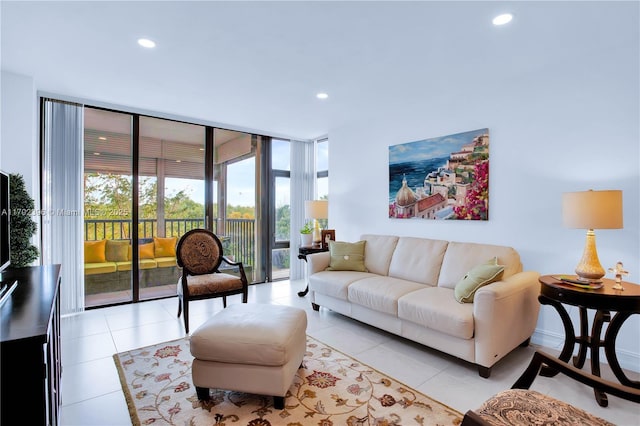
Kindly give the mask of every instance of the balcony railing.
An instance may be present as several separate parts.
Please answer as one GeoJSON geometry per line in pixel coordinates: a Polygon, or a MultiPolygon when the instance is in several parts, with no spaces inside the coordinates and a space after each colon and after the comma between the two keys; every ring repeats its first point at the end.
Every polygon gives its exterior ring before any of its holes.
{"type": "MultiPolygon", "coordinates": [[[[254,241],[255,231],[255,219],[226,219],[224,226],[225,231],[224,235],[219,235],[224,242],[224,255],[233,257],[238,261],[242,261],[245,267],[252,267],[255,263],[255,245],[254,241]]],[[[119,240],[131,238],[131,220],[121,219],[84,219],[84,235],[85,241],[93,241],[105,239],[114,239],[119,240]]],[[[179,238],[189,230],[204,227],[204,219],[179,218],[181,219],[164,219],[164,237],[175,237],[179,238]]],[[[138,225],[138,239],[150,239],[159,235],[157,219],[140,219],[138,225]]]]}

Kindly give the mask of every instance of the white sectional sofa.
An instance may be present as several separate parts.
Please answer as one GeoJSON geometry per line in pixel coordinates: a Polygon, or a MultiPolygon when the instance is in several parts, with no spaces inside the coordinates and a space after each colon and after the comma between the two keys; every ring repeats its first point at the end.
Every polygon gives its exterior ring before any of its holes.
{"type": "Polygon", "coordinates": [[[523,272],[519,254],[513,248],[486,244],[453,242],[423,238],[376,235],[363,235],[360,239],[365,241],[364,264],[368,272],[326,270],[330,263],[330,252],[307,255],[311,303],[316,311],[322,306],[376,327],[447,353],[477,365],[481,377],[489,377],[493,365],[519,345],[527,345],[536,325],[540,306],[538,301],[539,287],[537,272],[523,272]],[[494,257],[505,267],[501,279],[477,289],[472,303],[459,303],[454,297],[454,287],[472,268],[494,257]]]}

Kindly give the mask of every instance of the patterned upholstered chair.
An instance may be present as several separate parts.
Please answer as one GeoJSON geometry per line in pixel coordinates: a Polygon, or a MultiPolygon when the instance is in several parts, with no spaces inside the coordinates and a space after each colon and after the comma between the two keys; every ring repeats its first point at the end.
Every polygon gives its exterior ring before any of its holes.
{"type": "Polygon", "coordinates": [[[477,409],[467,411],[460,426],[505,426],[543,424],[548,425],[600,426],[612,424],[581,409],[551,397],[529,389],[532,383],[537,376],[543,364],[556,371],[564,374],[594,389],[635,402],[640,402],[640,389],[613,383],[591,374],[587,373],[544,352],[537,351],[526,370],[516,382],[511,389],[497,394],[486,401],[477,409]]]}
{"type": "Polygon", "coordinates": [[[235,262],[224,256],[221,241],[214,233],[204,229],[194,229],[184,234],[178,242],[176,253],[178,266],[182,268],[182,274],[178,282],[177,291],[179,302],[177,317],[184,311],[185,332],[189,333],[189,301],[219,297],[223,297],[223,305],[226,309],[226,297],[230,295],[242,294],[242,302],[247,303],[248,283],[242,262],[235,262]],[[219,269],[223,259],[227,265],[238,268],[239,276],[221,272],[219,269]]]}

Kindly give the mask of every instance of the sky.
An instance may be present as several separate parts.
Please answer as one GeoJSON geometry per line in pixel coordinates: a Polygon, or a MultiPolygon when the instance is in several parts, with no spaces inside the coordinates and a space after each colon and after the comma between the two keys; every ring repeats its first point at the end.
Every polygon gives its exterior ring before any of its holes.
{"type": "Polygon", "coordinates": [[[389,148],[389,163],[392,164],[425,160],[435,158],[448,157],[450,153],[459,151],[463,145],[471,142],[476,136],[488,133],[488,129],[485,128],[456,134],[438,137],[391,146],[389,148]]]}

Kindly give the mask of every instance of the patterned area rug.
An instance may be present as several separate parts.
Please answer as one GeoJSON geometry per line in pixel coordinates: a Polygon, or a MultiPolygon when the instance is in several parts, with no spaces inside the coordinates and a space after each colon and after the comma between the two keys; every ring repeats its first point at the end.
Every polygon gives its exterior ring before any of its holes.
{"type": "Polygon", "coordinates": [[[286,397],[284,410],[274,409],[272,397],[220,390],[212,390],[212,399],[204,404],[198,400],[191,379],[191,357],[188,337],[114,355],[115,361],[134,425],[199,425],[296,426],[318,425],[323,426],[345,425],[350,426],[376,425],[381,426],[404,425],[459,425],[463,417],[459,412],[436,401],[352,358],[308,336],[305,358],[286,397]]]}

